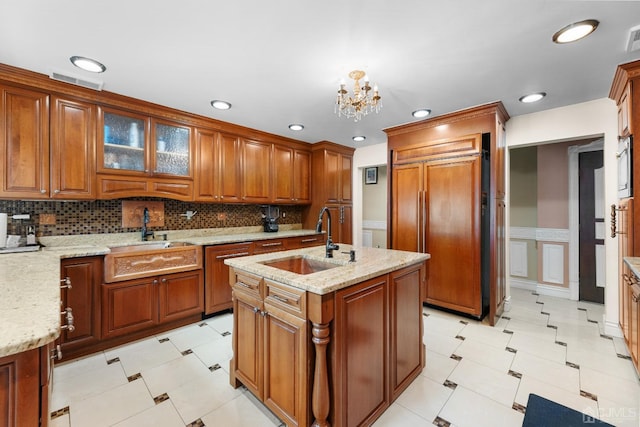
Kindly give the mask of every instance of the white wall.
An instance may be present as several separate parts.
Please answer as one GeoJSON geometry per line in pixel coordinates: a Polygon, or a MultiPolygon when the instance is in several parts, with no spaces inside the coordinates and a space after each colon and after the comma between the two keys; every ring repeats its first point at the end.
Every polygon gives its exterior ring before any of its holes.
{"type": "Polygon", "coordinates": [[[354,153],[352,176],[353,190],[353,239],[354,246],[362,246],[362,240],[363,198],[363,190],[362,186],[363,178],[363,168],[373,166],[387,165],[387,143],[357,148],[354,153]]]}
{"type": "MultiPolygon", "coordinates": [[[[598,100],[511,118],[506,125],[506,140],[508,148],[554,142],[558,142],[593,136],[604,135],[605,198],[606,206],[617,203],[617,165],[615,154],[617,147],[617,107],[611,99],[603,98],[598,100]]],[[[620,336],[618,325],[618,261],[617,240],[607,235],[605,241],[606,275],[605,298],[605,334],[620,336]]],[[[509,184],[507,175],[507,212],[509,212],[509,184]]],[[[507,234],[509,229],[509,218],[507,214],[507,234]]],[[[509,157],[507,152],[507,171],[509,157]]]]}

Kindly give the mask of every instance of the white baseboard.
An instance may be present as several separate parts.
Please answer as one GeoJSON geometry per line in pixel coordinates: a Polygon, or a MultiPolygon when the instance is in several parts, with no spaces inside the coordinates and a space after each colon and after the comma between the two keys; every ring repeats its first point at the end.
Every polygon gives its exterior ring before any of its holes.
{"type": "Polygon", "coordinates": [[[516,278],[514,277],[510,277],[510,286],[514,288],[516,288],[528,290],[534,292],[536,291],[537,283],[537,282],[525,279],[516,278]]]}
{"type": "Polygon", "coordinates": [[[535,281],[510,277],[510,286],[516,288],[528,290],[537,293],[541,295],[546,295],[560,298],[569,299],[571,296],[570,289],[551,285],[541,284],[535,281]]]}
{"type": "Polygon", "coordinates": [[[609,336],[621,338],[623,337],[622,331],[619,326],[618,322],[614,322],[608,321],[604,318],[605,316],[603,315],[604,333],[609,336]]]}

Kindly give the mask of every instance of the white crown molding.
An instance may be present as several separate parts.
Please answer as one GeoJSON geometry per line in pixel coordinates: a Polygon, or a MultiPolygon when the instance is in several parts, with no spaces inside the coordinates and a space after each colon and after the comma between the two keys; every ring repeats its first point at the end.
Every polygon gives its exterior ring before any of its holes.
{"type": "Polygon", "coordinates": [[[511,239],[515,239],[536,240],[536,227],[518,227],[512,226],[509,230],[511,239]]]}

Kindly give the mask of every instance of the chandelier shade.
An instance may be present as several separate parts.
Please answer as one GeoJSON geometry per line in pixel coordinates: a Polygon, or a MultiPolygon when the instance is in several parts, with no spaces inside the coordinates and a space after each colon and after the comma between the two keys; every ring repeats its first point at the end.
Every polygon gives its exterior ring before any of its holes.
{"type": "Polygon", "coordinates": [[[355,122],[359,121],[365,116],[372,112],[378,113],[382,107],[381,98],[376,84],[372,89],[369,81],[364,71],[358,70],[354,70],[349,73],[349,77],[354,80],[353,94],[351,96],[347,91],[345,83],[341,82],[336,100],[334,111],[339,117],[353,118],[355,122]],[[364,79],[364,85],[360,85],[361,79],[364,79]]]}

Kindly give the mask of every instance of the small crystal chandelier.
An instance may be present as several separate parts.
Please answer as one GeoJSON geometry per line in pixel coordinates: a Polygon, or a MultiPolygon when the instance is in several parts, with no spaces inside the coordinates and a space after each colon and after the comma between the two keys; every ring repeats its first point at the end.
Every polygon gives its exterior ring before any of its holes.
{"type": "Polygon", "coordinates": [[[374,85],[373,92],[367,77],[364,71],[358,70],[354,70],[349,73],[349,77],[355,81],[353,92],[353,96],[349,96],[344,83],[341,83],[339,88],[334,112],[340,117],[344,116],[348,118],[354,118],[355,123],[360,120],[369,113],[375,111],[377,114],[382,107],[377,85],[374,85]],[[365,78],[364,85],[360,87],[360,79],[365,78]]]}

